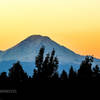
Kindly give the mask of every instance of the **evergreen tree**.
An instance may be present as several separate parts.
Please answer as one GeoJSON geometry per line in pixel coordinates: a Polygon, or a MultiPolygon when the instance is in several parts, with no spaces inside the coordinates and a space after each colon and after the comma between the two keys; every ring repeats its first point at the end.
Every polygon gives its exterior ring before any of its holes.
{"type": "Polygon", "coordinates": [[[99,79],[100,77],[100,69],[98,65],[96,65],[93,69],[94,74],[93,75],[94,80],[95,79],[99,79]]]}
{"type": "Polygon", "coordinates": [[[80,66],[80,69],[78,71],[78,78],[81,79],[91,79],[92,77],[92,70],[91,66],[92,68],[93,57],[86,56],[85,60],[83,61],[82,62],[80,66]]]}
{"type": "Polygon", "coordinates": [[[63,70],[60,77],[61,80],[68,80],[67,72],[64,70],[63,70]]]}
{"type": "Polygon", "coordinates": [[[56,71],[57,73],[58,66],[58,62],[59,64],[57,57],[55,57],[55,52],[54,48],[50,56],[50,54],[47,54],[45,58],[44,57],[44,49],[45,51],[44,47],[42,47],[39,52],[38,56],[36,58],[36,69],[34,71],[34,75],[33,76],[34,80],[48,80],[52,79],[53,76],[54,78],[56,71]]]}
{"type": "Polygon", "coordinates": [[[34,68],[33,77],[32,76],[33,80],[39,80],[39,75],[38,77],[39,72],[35,69],[34,68]]]}
{"type": "Polygon", "coordinates": [[[7,78],[7,73],[6,72],[2,72],[0,75],[0,80],[7,80],[8,76],[7,78]]]}
{"type": "Polygon", "coordinates": [[[93,69],[94,73],[97,74],[100,72],[99,66],[97,64],[93,69]]]}
{"type": "Polygon", "coordinates": [[[69,80],[76,80],[77,75],[72,66],[71,67],[69,73],[69,80]]]}
{"type": "Polygon", "coordinates": [[[51,80],[59,80],[59,76],[57,72],[55,73],[53,74],[55,75],[53,75],[51,80]]]}
{"type": "Polygon", "coordinates": [[[48,66],[49,70],[48,68],[48,74],[49,78],[52,78],[53,76],[57,71],[59,62],[57,57],[55,57],[55,51],[54,48],[51,54],[50,59],[48,66]]]}
{"type": "Polygon", "coordinates": [[[37,63],[35,63],[39,73],[40,71],[41,73],[43,61],[44,51],[45,50],[44,45],[40,50],[38,56],[36,57],[36,61],[35,62],[37,63]]]}
{"type": "Polygon", "coordinates": [[[27,79],[28,78],[27,73],[25,73],[21,65],[20,64],[19,60],[17,63],[16,62],[10,70],[9,68],[9,76],[10,80],[17,81],[22,81],[27,79]]]}
{"type": "Polygon", "coordinates": [[[44,51],[45,49],[43,45],[40,49],[38,56],[37,56],[35,61],[36,69],[34,71],[34,75],[33,76],[34,80],[41,80],[43,76],[42,73],[43,75],[42,71],[43,67],[44,53],[44,51]]]}
{"type": "Polygon", "coordinates": [[[49,67],[50,55],[48,53],[47,56],[46,56],[44,61],[43,64],[43,69],[42,70],[43,74],[42,74],[44,79],[49,79],[49,67]]]}

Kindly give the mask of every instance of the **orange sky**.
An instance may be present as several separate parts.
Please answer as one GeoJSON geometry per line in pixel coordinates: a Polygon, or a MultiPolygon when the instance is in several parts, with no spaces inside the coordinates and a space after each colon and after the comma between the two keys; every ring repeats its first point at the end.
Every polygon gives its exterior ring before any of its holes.
{"type": "Polygon", "coordinates": [[[84,55],[91,54],[89,55],[93,55],[96,57],[100,58],[100,52],[99,54],[100,48],[100,0],[0,0],[0,50],[4,50],[11,47],[22,40],[29,36],[33,34],[37,34],[49,36],[50,37],[57,42],[69,48],[77,53],[84,55]]]}

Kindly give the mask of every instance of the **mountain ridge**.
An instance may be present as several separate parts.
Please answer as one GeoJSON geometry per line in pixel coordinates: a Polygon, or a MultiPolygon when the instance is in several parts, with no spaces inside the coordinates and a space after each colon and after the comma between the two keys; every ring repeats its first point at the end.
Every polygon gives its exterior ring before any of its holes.
{"type": "MultiPolygon", "coordinates": [[[[42,46],[46,47],[45,48],[45,56],[47,53],[51,53],[51,52],[53,49],[54,48],[56,52],[56,56],[58,57],[59,63],[59,67],[60,65],[59,69],[61,72],[64,68],[67,72],[67,69],[68,71],[71,65],[76,69],[78,69],[78,67],[83,59],[84,59],[85,56],[80,56],[82,55],[77,54],[71,50],[59,44],[52,40],[48,37],[46,36],[36,35],[32,35],[20,42],[16,45],[11,48],[8,49],[0,53],[0,58],[1,66],[3,65],[7,66],[8,63],[9,65],[9,68],[11,64],[12,63],[16,63],[14,62],[19,61],[23,63],[23,68],[26,69],[27,72],[28,68],[30,68],[31,69],[30,72],[33,68],[32,66],[32,69],[29,67],[32,65],[32,63],[35,63],[35,58],[38,54],[39,51],[42,46]],[[2,62],[6,63],[7,61],[7,64],[2,64],[4,63],[2,62]],[[25,66],[28,65],[30,65],[30,66],[25,66]],[[11,63],[9,64],[8,61],[9,62],[11,63]],[[31,65],[30,64],[28,63],[31,63],[31,65]],[[26,62],[26,65],[25,64],[26,62]]],[[[100,61],[99,59],[95,59],[95,64],[96,62],[99,66],[100,65],[100,61]]],[[[5,69],[6,71],[6,67],[4,68],[3,66],[3,70],[5,69]]]]}
{"type": "MultiPolygon", "coordinates": [[[[10,54],[14,56],[14,53],[20,53],[20,52],[21,49],[24,51],[22,52],[21,53],[26,52],[25,50],[26,49],[29,47],[29,48],[34,47],[33,50],[33,52],[35,48],[38,48],[38,52],[40,48],[44,45],[46,47],[47,45],[49,49],[50,47],[52,52],[52,49],[57,47],[59,50],[59,47],[63,49],[63,52],[67,53],[71,53],[77,55],[76,53],[67,48],[65,48],[65,47],[60,45],[54,41],[49,38],[50,37],[37,35],[33,35],[31,36],[30,36],[16,45],[9,49],[5,51],[4,50],[3,56],[5,56],[9,54],[10,54]],[[53,47],[51,46],[54,45],[53,47]],[[12,54],[10,53],[13,52],[12,54]]],[[[27,52],[29,51],[31,51],[32,54],[32,50],[27,50],[27,52]]],[[[12,59],[10,60],[14,60],[16,59],[12,59]]],[[[35,51],[37,51],[36,49],[35,51]]]]}

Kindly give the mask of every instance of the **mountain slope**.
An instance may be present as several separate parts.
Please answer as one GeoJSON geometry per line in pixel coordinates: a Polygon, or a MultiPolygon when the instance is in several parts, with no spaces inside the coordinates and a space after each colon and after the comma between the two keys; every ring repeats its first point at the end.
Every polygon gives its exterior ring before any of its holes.
{"type": "MultiPolygon", "coordinates": [[[[47,52],[49,52],[50,54],[53,49],[54,48],[56,52],[56,56],[58,57],[60,63],[58,64],[60,65],[59,69],[60,71],[64,69],[66,70],[70,70],[69,69],[72,64],[76,70],[77,69],[82,60],[83,58],[84,60],[84,56],[81,56],[75,53],[69,49],[64,47],[65,46],[62,46],[58,44],[49,38],[49,37],[37,35],[32,35],[15,46],[5,51],[1,52],[0,53],[0,60],[1,64],[3,62],[8,64],[9,60],[10,62],[12,61],[14,62],[19,61],[23,62],[23,67],[28,70],[28,66],[26,67],[25,63],[27,63],[27,65],[29,65],[29,63],[35,62],[35,57],[36,57],[38,53],[40,48],[43,46],[45,46],[45,54],[49,53],[47,52]]],[[[100,66],[100,60],[96,59],[95,58],[95,63],[99,64],[100,66]]],[[[29,67],[32,71],[33,67],[32,68],[29,67]]],[[[1,70],[2,65],[0,68],[1,70]]],[[[9,65],[10,67],[10,64],[9,65]]]]}
{"type": "Polygon", "coordinates": [[[41,36],[39,35],[35,35],[28,37],[28,38],[18,44],[12,48],[9,49],[4,52],[3,53],[0,57],[0,61],[5,61],[14,60],[18,60],[28,62],[30,62],[35,60],[35,56],[38,54],[39,50],[42,46],[45,46],[45,53],[51,52],[53,48],[56,50],[56,55],[58,56],[59,60],[63,61],[63,63],[67,61],[68,61],[68,62],[72,60],[76,61],[75,60],[77,61],[79,57],[79,60],[81,56],[80,56],[76,54],[72,51],[62,46],[61,46],[50,39],[51,38],[41,36]]]}

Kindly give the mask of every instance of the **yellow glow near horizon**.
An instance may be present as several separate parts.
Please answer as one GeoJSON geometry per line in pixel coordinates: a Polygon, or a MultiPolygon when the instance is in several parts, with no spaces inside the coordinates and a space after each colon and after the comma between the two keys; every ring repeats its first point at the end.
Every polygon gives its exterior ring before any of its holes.
{"type": "Polygon", "coordinates": [[[100,58],[100,52],[99,54],[100,48],[100,0],[0,0],[0,50],[4,50],[13,46],[22,40],[31,35],[37,34],[49,36],[50,37],[57,42],[69,48],[77,53],[86,55],[89,54],[93,55],[96,57],[100,58]]]}

